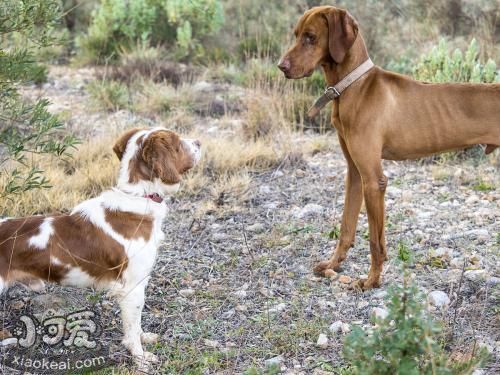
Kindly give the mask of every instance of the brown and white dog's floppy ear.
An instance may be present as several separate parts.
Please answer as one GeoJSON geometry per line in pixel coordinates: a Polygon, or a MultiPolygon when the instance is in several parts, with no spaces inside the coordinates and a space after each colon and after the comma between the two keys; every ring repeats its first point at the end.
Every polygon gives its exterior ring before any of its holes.
{"type": "Polygon", "coordinates": [[[117,156],[119,160],[121,160],[126,149],[128,142],[132,136],[142,129],[136,128],[130,130],[125,133],[118,139],[113,148],[113,150],[117,156]]]}
{"type": "Polygon", "coordinates": [[[142,157],[143,159],[153,172],[153,177],[158,177],[164,184],[176,184],[180,182],[181,178],[176,166],[176,153],[174,147],[179,147],[180,143],[179,139],[175,139],[176,135],[170,132],[156,132],[147,137],[143,144],[142,157]]]}
{"type": "Polygon", "coordinates": [[[326,18],[328,23],[329,33],[329,49],[332,59],[339,64],[344,60],[345,56],[354,43],[358,34],[358,24],[350,14],[346,10],[335,8],[330,10],[326,14],[326,18]]]}

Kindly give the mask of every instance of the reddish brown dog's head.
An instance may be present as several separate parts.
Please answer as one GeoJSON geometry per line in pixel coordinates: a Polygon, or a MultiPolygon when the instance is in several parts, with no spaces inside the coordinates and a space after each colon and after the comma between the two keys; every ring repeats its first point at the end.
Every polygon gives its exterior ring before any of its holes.
{"type": "Polygon", "coordinates": [[[162,128],[149,129],[132,129],[121,136],[113,148],[115,153],[121,161],[121,166],[118,185],[125,191],[134,192],[136,191],[141,194],[148,193],[152,191],[162,194],[177,191],[181,179],[181,175],[196,165],[201,155],[199,140],[181,139],[175,132],[162,128]]]}
{"type": "Polygon", "coordinates": [[[341,64],[350,48],[351,48],[358,34],[358,25],[351,15],[345,10],[330,6],[314,7],[307,11],[300,19],[294,31],[296,39],[295,44],[287,51],[278,64],[279,69],[285,74],[286,78],[297,79],[310,76],[319,65],[335,63],[341,64]]]}

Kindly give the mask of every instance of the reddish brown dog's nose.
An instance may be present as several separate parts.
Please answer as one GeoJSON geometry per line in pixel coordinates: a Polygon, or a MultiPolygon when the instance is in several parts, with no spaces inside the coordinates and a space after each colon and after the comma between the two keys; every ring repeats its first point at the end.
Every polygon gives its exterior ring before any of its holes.
{"type": "Polygon", "coordinates": [[[283,59],[279,62],[278,67],[282,72],[287,73],[290,69],[290,60],[286,59],[283,59]]]}

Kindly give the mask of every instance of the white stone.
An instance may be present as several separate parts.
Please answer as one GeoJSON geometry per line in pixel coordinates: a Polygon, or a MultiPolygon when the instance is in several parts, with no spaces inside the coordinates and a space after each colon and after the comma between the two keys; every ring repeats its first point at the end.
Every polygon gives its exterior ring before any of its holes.
{"type": "Polygon", "coordinates": [[[343,323],[342,325],[342,329],[341,329],[343,334],[346,334],[350,332],[351,330],[350,325],[347,323],[343,323]]]}
{"type": "Polygon", "coordinates": [[[299,209],[294,212],[294,216],[297,218],[303,219],[304,218],[318,216],[322,214],[324,210],[324,207],[320,205],[311,203],[305,206],[301,209],[299,209]]]}
{"type": "Polygon", "coordinates": [[[439,247],[434,251],[434,255],[437,257],[445,258],[447,259],[451,259],[453,256],[453,249],[445,247],[439,247]]]}
{"type": "Polygon", "coordinates": [[[247,296],[247,292],[244,290],[241,290],[234,292],[234,295],[238,298],[246,298],[247,296]]]}
{"type": "Polygon", "coordinates": [[[220,345],[219,341],[206,339],[204,341],[204,345],[208,347],[215,348],[219,347],[220,345]]]}
{"type": "Polygon", "coordinates": [[[373,294],[373,297],[377,299],[382,299],[386,297],[387,295],[387,291],[383,290],[379,291],[377,291],[377,292],[373,294]]]}
{"type": "Polygon", "coordinates": [[[259,193],[264,195],[271,194],[272,190],[271,189],[268,185],[261,185],[259,188],[259,193]]]}
{"type": "Polygon", "coordinates": [[[335,322],[330,325],[329,329],[333,334],[337,334],[337,333],[341,332],[342,328],[342,326],[343,322],[339,320],[335,322]]]}
{"type": "Polygon", "coordinates": [[[259,223],[254,223],[246,228],[247,231],[255,233],[260,233],[264,231],[265,229],[263,224],[259,223]]]}
{"type": "Polygon", "coordinates": [[[195,290],[191,289],[183,289],[179,291],[179,294],[183,297],[187,298],[193,296],[195,294],[195,290]]]}
{"type": "Polygon", "coordinates": [[[281,365],[284,361],[284,357],[280,355],[266,360],[265,361],[265,365],[266,367],[277,366],[281,366],[281,365]]]}
{"type": "Polygon", "coordinates": [[[371,312],[371,315],[372,319],[376,319],[381,320],[385,319],[388,315],[388,311],[384,308],[376,307],[374,307],[371,312]]]}
{"type": "Polygon", "coordinates": [[[442,291],[437,290],[430,293],[429,292],[428,299],[430,303],[430,304],[436,307],[441,307],[449,305],[450,301],[449,297],[446,293],[442,291]]]}
{"type": "Polygon", "coordinates": [[[477,282],[486,279],[487,275],[488,277],[486,270],[481,269],[479,270],[469,270],[464,272],[464,277],[469,280],[472,281],[477,282]]]}
{"type": "Polygon", "coordinates": [[[280,312],[286,309],[286,305],[285,303],[281,303],[273,307],[268,310],[271,314],[272,313],[280,312]]]}
{"type": "Polygon", "coordinates": [[[320,334],[317,341],[316,345],[320,348],[324,349],[328,347],[328,341],[329,343],[328,337],[324,334],[320,334]]]}

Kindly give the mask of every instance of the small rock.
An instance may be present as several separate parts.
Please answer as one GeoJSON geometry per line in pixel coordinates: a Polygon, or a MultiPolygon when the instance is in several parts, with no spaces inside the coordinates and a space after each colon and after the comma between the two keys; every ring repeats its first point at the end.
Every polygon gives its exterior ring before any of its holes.
{"type": "Polygon", "coordinates": [[[371,318],[374,319],[381,320],[385,319],[388,315],[388,311],[384,308],[376,307],[374,307],[371,312],[371,318]]]}
{"type": "Polygon", "coordinates": [[[211,237],[213,241],[218,242],[225,240],[228,238],[228,235],[224,233],[220,232],[214,232],[216,233],[212,233],[211,237]]]}
{"type": "Polygon", "coordinates": [[[335,272],[335,271],[331,269],[328,269],[324,271],[324,276],[333,279],[337,278],[338,276],[337,272],[335,272]]]}
{"type": "Polygon", "coordinates": [[[259,188],[259,193],[264,195],[271,194],[272,190],[271,189],[268,185],[261,185],[259,188]]]}
{"type": "Polygon", "coordinates": [[[263,224],[259,223],[254,223],[254,224],[247,227],[246,228],[247,231],[255,233],[260,233],[264,231],[265,229],[263,224]]]}
{"type": "Polygon", "coordinates": [[[11,346],[17,346],[18,344],[18,339],[16,338],[8,338],[1,341],[0,342],[0,346],[6,347],[11,346]]]}
{"type": "Polygon", "coordinates": [[[351,330],[350,325],[347,323],[343,323],[341,329],[343,334],[346,334],[350,332],[351,330]]]}
{"type": "Polygon", "coordinates": [[[179,291],[179,293],[182,297],[187,298],[193,296],[195,294],[195,290],[191,289],[183,289],[179,291]]]}
{"type": "Polygon", "coordinates": [[[485,229],[473,229],[475,230],[470,230],[465,232],[464,235],[466,236],[470,236],[476,238],[476,239],[485,241],[489,239],[490,237],[490,233],[485,229]]]}
{"type": "Polygon", "coordinates": [[[246,305],[242,305],[240,304],[235,307],[236,312],[237,311],[241,312],[245,312],[249,309],[248,308],[246,305]]]}
{"type": "Polygon", "coordinates": [[[437,257],[448,259],[451,259],[453,256],[453,249],[445,247],[439,247],[434,251],[434,255],[437,257]]]}
{"type": "Polygon", "coordinates": [[[346,284],[350,284],[352,282],[352,278],[346,275],[341,275],[338,280],[341,283],[346,284]]]}
{"type": "Polygon", "coordinates": [[[343,323],[344,322],[340,321],[341,320],[335,322],[330,325],[329,329],[332,333],[336,334],[340,332],[341,332],[343,323]]]}
{"type": "Polygon", "coordinates": [[[377,292],[373,294],[373,297],[377,299],[382,299],[386,297],[387,295],[387,291],[383,290],[379,291],[377,291],[377,292]]]}
{"type": "Polygon", "coordinates": [[[500,278],[498,277],[490,277],[486,282],[487,285],[490,286],[495,286],[499,284],[500,284],[500,278]]]}
{"type": "Polygon", "coordinates": [[[219,347],[220,345],[219,341],[206,339],[204,341],[204,345],[208,347],[215,348],[219,347]]]}
{"type": "Polygon", "coordinates": [[[281,366],[281,365],[284,361],[284,357],[280,355],[266,360],[265,361],[265,365],[266,367],[277,366],[281,366]]]}
{"type": "Polygon", "coordinates": [[[428,299],[431,305],[438,307],[441,307],[449,305],[450,301],[449,297],[446,293],[442,291],[436,290],[437,291],[433,291],[428,295],[428,299]]]}
{"type": "Polygon", "coordinates": [[[486,270],[482,269],[480,270],[469,270],[464,272],[464,277],[469,280],[474,282],[478,282],[484,280],[488,276],[486,270]]]}
{"type": "Polygon", "coordinates": [[[246,298],[247,294],[248,293],[244,290],[241,290],[234,292],[234,295],[239,298],[246,298]]]}
{"type": "Polygon", "coordinates": [[[281,303],[268,310],[268,312],[273,313],[280,312],[286,309],[286,305],[285,303],[281,303]]]}
{"type": "Polygon", "coordinates": [[[302,219],[310,217],[318,216],[322,214],[324,210],[324,207],[320,205],[311,203],[305,206],[301,209],[297,210],[293,215],[297,218],[302,219]]]}
{"type": "Polygon", "coordinates": [[[328,337],[324,334],[320,334],[317,341],[316,345],[320,348],[324,349],[328,347],[328,337]]]}

